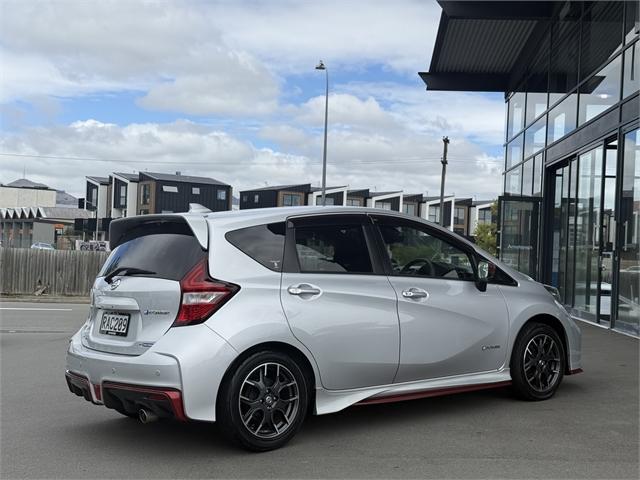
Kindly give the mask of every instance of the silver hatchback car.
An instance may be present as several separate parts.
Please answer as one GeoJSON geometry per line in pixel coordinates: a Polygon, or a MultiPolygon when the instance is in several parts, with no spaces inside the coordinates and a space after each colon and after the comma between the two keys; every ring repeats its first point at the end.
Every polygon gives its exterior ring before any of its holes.
{"type": "Polygon", "coordinates": [[[507,267],[469,242],[439,226],[414,217],[382,210],[347,207],[295,207],[216,213],[193,211],[185,214],[151,215],[114,220],[109,231],[112,251],[93,285],[88,319],[69,343],[65,376],[71,392],[146,423],[161,417],[221,423],[221,430],[245,448],[260,451],[281,447],[296,434],[308,413],[320,415],[339,411],[352,405],[390,402],[511,385],[517,395],[528,400],[550,399],[566,375],[581,371],[581,331],[546,287],[507,267]]]}

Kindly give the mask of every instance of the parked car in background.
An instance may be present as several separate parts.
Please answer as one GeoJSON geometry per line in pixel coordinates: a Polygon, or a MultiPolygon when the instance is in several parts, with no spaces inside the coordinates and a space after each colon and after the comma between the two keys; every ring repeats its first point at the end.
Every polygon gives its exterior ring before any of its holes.
{"type": "Polygon", "coordinates": [[[65,376],[70,392],[146,423],[160,417],[221,423],[221,431],[247,449],[262,451],[281,447],[296,434],[308,413],[319,415],[336,412],[356,404],[381,403],[510,385],[520,398],[541,401],[553,396],[565,375],[581,371],[581,335],[578,326],[544,286],[502,264],[466,240],[433,223],[386,210],[354,207],[292,207],[224,212],[151,215],[113,220],[110,229],[111,253],[93,285],[88,320],[69,342],[65,376]]]}
{"type": "Polygon", "coordinates": [[[51,244],[43,242],[37,242],[32,244],[30,248],[32,249],[51,250],[55,250],[55,247],[51,244]]]}

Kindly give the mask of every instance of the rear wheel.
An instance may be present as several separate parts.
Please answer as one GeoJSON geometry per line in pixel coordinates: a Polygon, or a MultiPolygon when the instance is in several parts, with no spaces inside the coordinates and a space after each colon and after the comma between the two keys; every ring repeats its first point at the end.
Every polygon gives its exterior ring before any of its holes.
{"type": "Polygon", "coordinates": [[[255,451],[266,451],[281,447],[295,435],[303,423],[307,411],[308,401],[308,389],[303,372],[296,362],[286,355],[279,352],[267,351],[253,354],[242,362],[225,382],[218,400],[218,421],[224,433],[234,441],[245,448],[255,451]]]}
{"type": "Polygon", "coordinates": [[[526,400],[544,400],[553,396],[562,380],[565,367],[565,354],[562,342],[554,329],[545,324],[534,322],[526,325],[516,341],[512,355],[511,372],[514,389],[517,395],[526,400]]]}

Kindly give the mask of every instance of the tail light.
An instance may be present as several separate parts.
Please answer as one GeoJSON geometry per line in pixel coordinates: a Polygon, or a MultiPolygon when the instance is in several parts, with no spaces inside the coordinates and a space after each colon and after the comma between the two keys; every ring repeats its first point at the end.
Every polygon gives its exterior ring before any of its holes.
{"type": "Polygon", "coordinates": [[[233,296],[240,288],[236,285],[219,281],[211,278],[208,274],[207,259],[205,258],[194,266],[184,277],[180,282],[182,295],[180,308],[177,317],[172,326],[182,326],[199,324],[207,320],[210,316],[233,296]]]}

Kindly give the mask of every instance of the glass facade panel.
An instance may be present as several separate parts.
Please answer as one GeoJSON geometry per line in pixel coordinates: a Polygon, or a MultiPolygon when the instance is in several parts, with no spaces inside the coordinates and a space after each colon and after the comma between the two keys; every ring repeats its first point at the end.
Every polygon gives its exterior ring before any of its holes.
{"type": "Polygon", "coordinates": [[[524,128],[525,98],[525,93],[521,92],[517,92],[513,94],[508,103],[508,115],[507,138],[508,139],[512,138],[514,134],[519,132],[524,128]]]}
{"type": "Polygon", "coordinates": [[[639,42],[636,42],[633,46],[627,49],[624,54],[624,67],[623,90],[623,99],[639,90],[640,81],[639,77],[640,71],[640,56],[639,58],[640,51],[639,42]]]}
{"type": "Polygon", "coordinates": [[[505,194],[512,195],[521,195],[521,167],[518,167],[506,173],[505,178],[505,194]]]}
{"type": "Polygon", "coordinates": [[[625,14],[625,41],[628,43],[640,34],[640,30],[639,9],[638,2],[634,1],[629,2],[625,2],[626,13],[625,14]]]}
{"type": "Polygon", "coordinates": [[[524,156],[525,158],[536,153],[545,147],[546,131],[546,117],[542,117],[526,130],[525,135],[524,156]]]}
{"type": "Polygon", "coordinates": [[[543,168],[544,164],[543,160],[543,156],[544,155],[540,154],[535,157],[534,161],[533,170],[533,181],[532,194],[535,196],[541,196],[542,194],[543,168]]]}
{"type": "Polygon", "coordinates": [[[527,80],[526,91],[527,89],[526,106],[526,124],[527,126],[547,110],[547,101],[549,65],[550,30],[548,30],[537,46],[537,53],[530,66],[530,75],[527,80]]]}
{"type": "Polygon", "coordinates": [[[533,188],[533,173],[534,159],[532,158],[523,163],[522,180],[522,195],[527,196],[531,196],[533,188]]]}
{"type": "MultiPolygon", "coordinates": [[[[578,82],[579,40],[579,17],[576,16],[572,17],[569,16],[554,23],[551,30],[552,34],[552,41],[549,82],[549,90],[550,94],[549,103],[551,106],[559,100],[569,92],[574,89],[578,82]]],[[[579,8],[578,4],[573,9],[579,8]]]]}
{"type": "Polygon", "coordinates": [[[575,129],[576,128],[577,110],[577,93],[572,93],[559,104],[550,111],[548,117],[548,143],[550,144],[558,140],[575,129]]]}
{"type": "Polygon", "coordinates": [[[637,129],[628,133],[624,136],[622,183],[620,218],[621,249],[619,256],[620,271],[619,277],[617,316],[615,327],[627,331],[636,335],[640,334],[639,324],[640,320],[640,133],[637,129]]]}
{"type": "Polygon", "coordinates": [[[620,50],[622,45],[623,17],[624,2],[592,2],[590,9],[585,12],[582,22],[580,69],[580,80],[584,79],[595,71],[605,62],[614,56],[616,52],[620,50]]]}
{"type": "Polygon", "coordinates": [[[599,247],[596,233],[598,229],[600,215],[602,174],[602,147],[598,148],[579,156],[576,214],[576,247],[575,280],[575,297],[574,307],[595,320],[597,301],[599,258],[599,247]]]}
{"type": "Polygon", "coordinates": [[[620,93],[621,58],[618,57],[591,78],[580,87],[579,108],[579,123],[580,125],[600,114],[619,101],[620,93]]]}
{"type": "Polygon", "coordinates": [[[523,158],[523,133],[513,140],[507,145],[506,158],[506,170],[517,164],[521,162],[523,158]]]}

